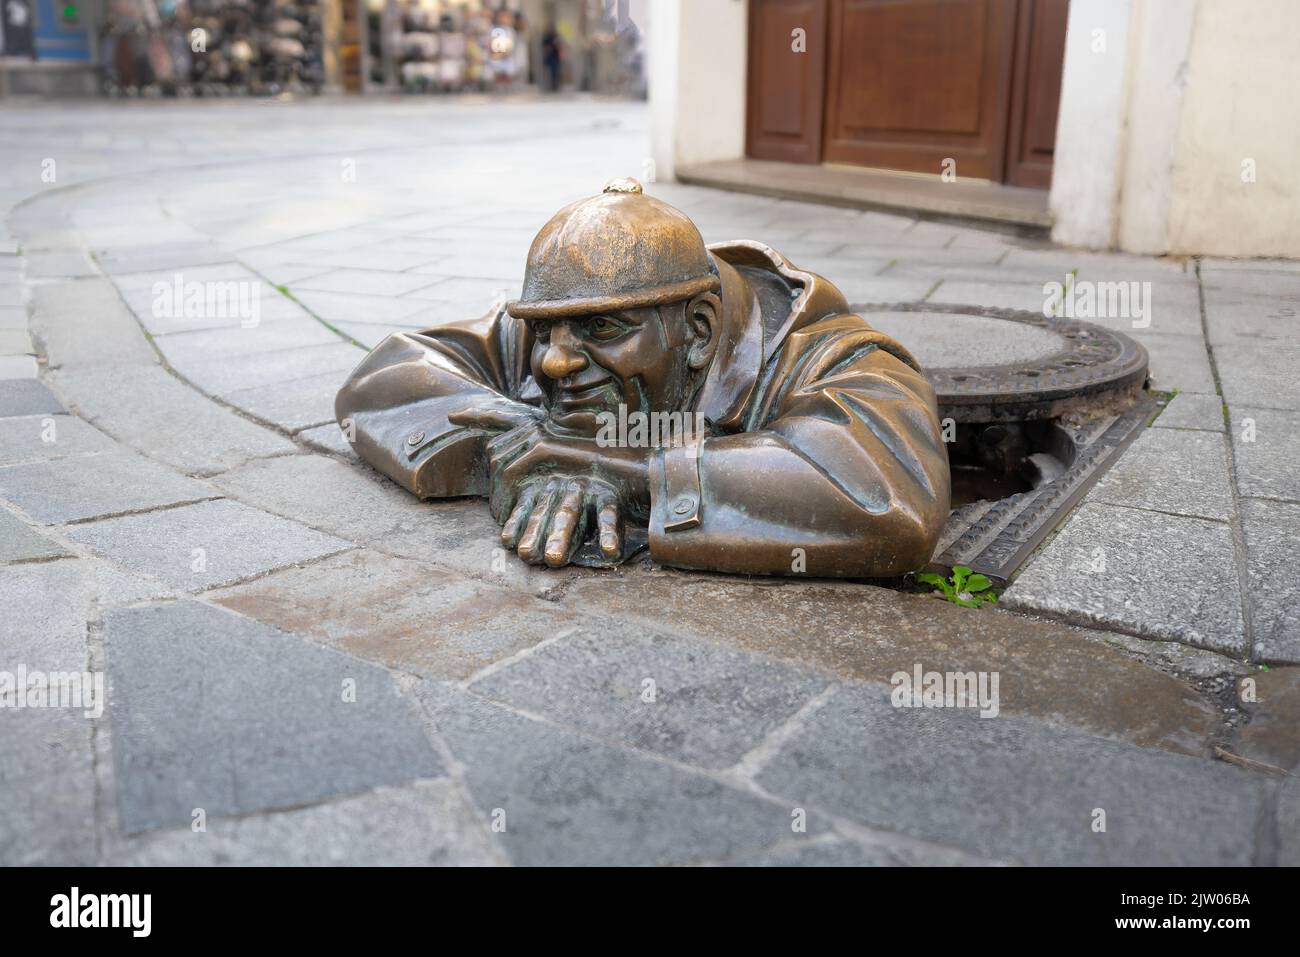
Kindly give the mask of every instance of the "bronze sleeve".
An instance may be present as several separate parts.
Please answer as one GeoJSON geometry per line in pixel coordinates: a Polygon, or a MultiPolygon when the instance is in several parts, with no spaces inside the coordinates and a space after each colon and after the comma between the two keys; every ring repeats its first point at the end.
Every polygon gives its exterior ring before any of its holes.
{"type": "Polygon", "coordinates": [[[657,452],[652,463],[650,543],[652,558],[665,564],[730,572],[847,577],[885,577],[917,569],[928,563],[949,511],[950,479],[933,390],[921,374],[885,348],[891,343],[855,316],[831,316],[792,334],[775,358],[767,384],[753,412],[752,431],[706,439],[699,450],[678,448],[657,452]]]}
{"type": "Polygon", "coordinates": [[[338,420],[346,435],[351,430],[355,450],[365,461],[422,498],[486,494],[488,489],[484,445],[489,433],[452,424],[447,415],[465,408],[516,404],[527,366],[528,343],[521,323],[499,310],[477,319],[415,332],[391,334],[360,363],[338,394],[335,407],[338,420]]]}

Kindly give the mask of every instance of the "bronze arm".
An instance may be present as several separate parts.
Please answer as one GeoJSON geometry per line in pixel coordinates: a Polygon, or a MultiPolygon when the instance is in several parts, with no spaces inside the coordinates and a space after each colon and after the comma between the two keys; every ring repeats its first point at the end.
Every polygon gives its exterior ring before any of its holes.
{"type": "Polygon", "coordinates": [[[650,549],[655,561],[681,567],[749,573],[863,577],[896,575],[923,566],[929,559],[947,514],[950,480],[933,391],[919,372],[887,350],[891,343],[855,315],[832,315],[791,333],[765,376],[764,394],[752,410],[746,433],[707,438],[699,449],[677,447],[657,454],[652,463],[650,549]]]}
{"type": "Polygon", "coordinates": [[[391,334],[359,364],[337,396],[336,415],[345,432],[350,429],[356,451],[366,461],[421,498],[488,494],[485,441],[497,433],[450,422],[449,416],[468,407],[480,409],[498,407],[505,411],[532,411],[534,407],[520,400],[529,349],[524,324],[498,309],[479,318],[415,332],[391,334]]]}

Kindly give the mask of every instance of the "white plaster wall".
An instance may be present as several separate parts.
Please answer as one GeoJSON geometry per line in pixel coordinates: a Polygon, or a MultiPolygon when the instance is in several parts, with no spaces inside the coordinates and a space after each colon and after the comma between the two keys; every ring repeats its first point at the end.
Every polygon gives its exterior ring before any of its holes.
{"type": "MultiPolygon", "coordinates": [[[[1055,223],[1052,236],[1057,243],[1088,248],[1121,248],[1138,253],[1300,257],[1300,35],[1300,0],[1073,0],[1070,7],[1050,204],[1055,223]],[[1256,183],[1242,182],[1242,160],[1255,160],[1256,183]]],[[[744,156],[747,0],[649,0],[651,146],[657,179],[671,179],[680,165],[744,156]]]]}
{"type": "Polygon", "coordinates": [[[1116,239],[1118,220],[1117,210],[1124,170],[1124,139],[1128,84],[1131,0],[1075,0],[1070,5],[1061,98],[1055,146],[1050,206],[1054,218],[1053,241],[1068,245],[1095,248],[1111,247],[1116,239]]]}
{"type": "Polygon", "coordinates": [[[678,77],[680,66],[680,48],[679,41],[681,0],[653,0],[649,5],[645,28],[651,36],[647,60],[648,69],[647,82],[649,105],[649,123],[651,158],[654,164],[654,179],[671,180],[675,175],[674,164],[678,117],[677,105],[678,77]]]}
{"type": "Polygon", "coordinates": [[[652,154],[658,179],[672,179],[677,166],[740,157],[744,155],[748,0],[651,0],[650,22],[654,37],[650,57],[650,97],[652,154]]]}
{"type": "Polygon", "coordinates": [[[1127,251],[1163,255],[1169,248],[1168,225],[1190,48],[1197,8],[1196,0],[1134,0],[1130,45],[1132,61],[1122,183],[1120,193],[1118,245],[1127,251]]]}
{"type": "Polygon", "coordinates": [[[1167,241],[1170,252],[1241,256],[1277,256],[1300,258],[1300,53],[1300,3],[1295,0],[1200,0],[1191,46],[1181,123],[1172,178],[1167,241]],[[1242,181],[1242,162],[1247,159],[1255,160],[1256,183],[1242,181]]]}

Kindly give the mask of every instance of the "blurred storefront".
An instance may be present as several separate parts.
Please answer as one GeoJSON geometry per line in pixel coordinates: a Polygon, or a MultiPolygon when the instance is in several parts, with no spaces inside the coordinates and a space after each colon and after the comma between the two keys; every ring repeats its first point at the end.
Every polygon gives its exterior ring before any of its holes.
{"type": "Polygon", "coordinates": [[[3,52],[0,62],[0,92],[58,95],[202,96],[401,92],[418,93],[505,92],[529,89],[644,96],[644,38],[629,12],[632,0],[0,0],[3,52]]]}
{"type": "Polygon", "coordinates": [[[366,0],[362,88],[427,92],[510,90],[533,87],[549,91],[571,90],[609,94],[644,95],[643,37],[629,13],[628,0],[366,0]]]}
{"type": "Polygon", "coordinates": [[[103,4],[98,0],[0,0],[0,95],[7,92],[55,95],[82,95],[94,92],[97,87],[97,61],[94,45],[102,19],[103,4]]]}

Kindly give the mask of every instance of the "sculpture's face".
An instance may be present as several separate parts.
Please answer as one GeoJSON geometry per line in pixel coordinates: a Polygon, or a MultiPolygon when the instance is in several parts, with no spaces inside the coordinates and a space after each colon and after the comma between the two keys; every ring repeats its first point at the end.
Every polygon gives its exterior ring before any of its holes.
{"type": "Polygon", "coordinates": [[[620,403],[630,412],[683,412],[691,397],[692,373],[687,360],[689,338],[684,317],[685,302],[662,306],[639,308],[581,317],[528,320],[535,339],[531,357],[531,371],[544,396],[550,427],[565,434],[594,437],[601,427],[600,413],[619,414],[620,403]]]}

